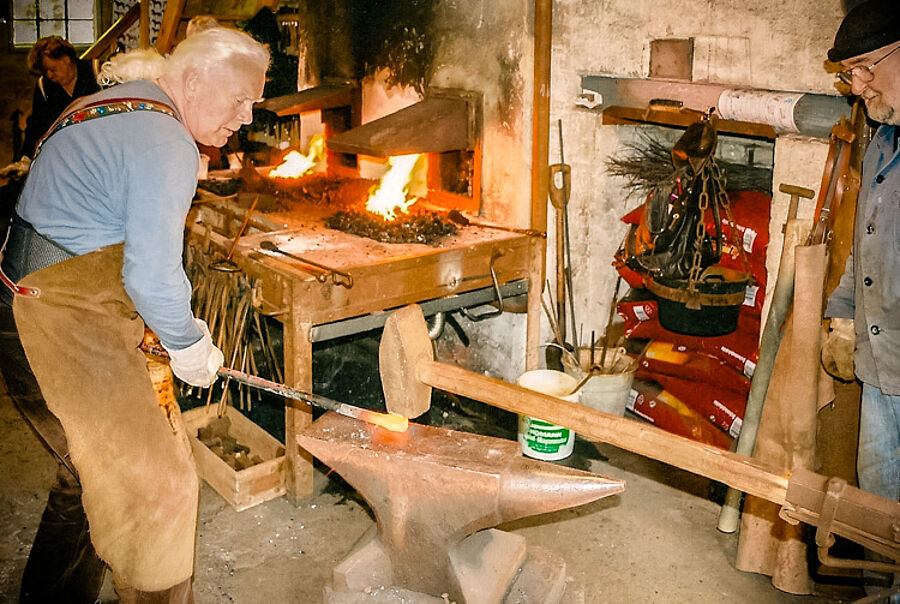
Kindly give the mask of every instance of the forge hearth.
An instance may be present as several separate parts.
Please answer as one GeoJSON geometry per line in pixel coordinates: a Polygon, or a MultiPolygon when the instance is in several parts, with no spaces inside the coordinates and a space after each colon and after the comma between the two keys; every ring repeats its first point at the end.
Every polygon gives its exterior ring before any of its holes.
{"type": "MultiPolygon", "coordinates": [[[[427,314],[491,303],[499,290],[505,297],[527,295],[526,364],[538,365],[541,268],[543,241],[536,237],[473,226],[462,227],[433,246],[416,243],[384,243],[325,227],[325,222],[336,210],[324,203],[291,202],[289,207],[281,207],[266,194],[241,192],[231,199],[204,199],[194,205],[188,220],[190,248],[213,257],[224,257],[232,248],[234,238],[246,221],[248,225],[231,258],[254,286],[254,305],[261,313],[275,317],[284,324],[284,383],[304,391],[312,391],[312,343],[381,327],[389,309],[413,303],[423,303],[427,314]],[[352,275],[352,288],[330,280],[318,281],[321,272],[284,254],[271,253],[262,246],[267,241],[282,251],[352,275]],[[248,210],[258,200],[250,220],[245,220],[248,210]]],[[[287,493],[299,500],[312,491],[312,458],[296,444],[296,435],[313,420],[308,409],[288,407],[285,414],[287,493]]]]}
{"type": "MultiPolygon", "coordinates": [[[[377,522],[377,534],[361,545],[336,569],[335,589],[367,586],[371,588],[398,588],[439,597],[444,593],[459,604],[502,603],[529,554],[523,538],[500,531],[484,531],[504,522],[585,504],[624,491],[624,482],[523,457],[518,442],[414,424],[404,433],[393,432],[329,412],[296,437],[300,445],[342,475],[372,506],[377,522]]],[[[533,592],[532,601],[547,602],[533,592]]],[[[535,586],[545,597],[549,589],[535,586]]]]}

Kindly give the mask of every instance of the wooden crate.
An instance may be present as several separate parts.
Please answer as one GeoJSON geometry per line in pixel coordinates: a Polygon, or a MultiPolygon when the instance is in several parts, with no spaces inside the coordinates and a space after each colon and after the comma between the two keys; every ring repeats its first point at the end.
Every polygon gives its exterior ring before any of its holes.
{"type": "Polygon", "coordinates": [[[194,408],[183,413],[183,419],[197,464],[199,475],[237,511],[242,511],[263,502],[285,494],[285,457],[283,445],[237,410],[229,407],[227,415],[231,422],[229,433],[241,444],[249,448],[252,455],[259,455],[264,462],[239,471],[232,468],[197,438],[198,429],[206,426],[216,415],[216,406],[194,408]]]}

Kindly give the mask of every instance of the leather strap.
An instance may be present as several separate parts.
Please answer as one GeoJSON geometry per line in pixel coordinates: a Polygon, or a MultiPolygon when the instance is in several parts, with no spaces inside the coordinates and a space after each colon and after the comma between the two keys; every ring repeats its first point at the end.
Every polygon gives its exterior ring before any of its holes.
{"type": "Polygon", "coordinates": [[[15,295],[34,297],[40,297],[40,290],[37,288],[33,288],[19,285],[14,282],[3,272],[2,267],[0,267],[0,282],[10,290],[15,295]]]}
{"type": "Polygon", "coordinates": [[[88,103],[71,109],[59,117],[56,121],[38,141],[36,145],[35,159],[39,153],[42,146],[52,135],[69,126],[106,116],[137,111],[150,111],[165,114],[177,120],[177,114],[173,108],[164,102],[138,97],[124,97],[118,98],[105,99],[88,103]]]}

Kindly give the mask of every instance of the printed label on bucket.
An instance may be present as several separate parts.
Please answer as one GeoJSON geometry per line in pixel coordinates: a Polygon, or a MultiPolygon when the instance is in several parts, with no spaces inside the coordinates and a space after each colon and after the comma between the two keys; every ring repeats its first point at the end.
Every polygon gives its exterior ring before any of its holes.
{"type": "Polygon", "coordinates": [[[519,438],[524,454],[538,459],[551,460],[556,460],[564,458],[571,454],[574,446],[574,436],[569,429],[544,421],[526,416],[520,416],[519,425],[519,438]]]}

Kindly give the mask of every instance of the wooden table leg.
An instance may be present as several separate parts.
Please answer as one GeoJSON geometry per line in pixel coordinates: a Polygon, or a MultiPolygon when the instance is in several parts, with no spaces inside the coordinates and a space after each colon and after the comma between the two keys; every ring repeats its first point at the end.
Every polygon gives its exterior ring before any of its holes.
{"type": "MultiPolygon", "coordinates": [[[[289,500],[296,505],[303,499],[313,494],[313,473],[312,456],[298,445],[296,435],[312,422],[312,409],[308,406],[293,406],[286,403],[285,412],[285,448],[286,494],[289,500]]],[[[308,392],[312,392],[312,343],[310,339],[311,323],[300,319],[296,303],[289,318],[284,325],[284,360],[286,385],[308,392]]]]}
{"type": "Polygon", "coordinates": [[[529,288],[527,296],[527,309],[525,363],[527,371],[538,369],[540,365],[540,327],[541,311],[542,275],[543,256],[541,252],[542,246],[532,243],[529,264],[529,288]]]}

